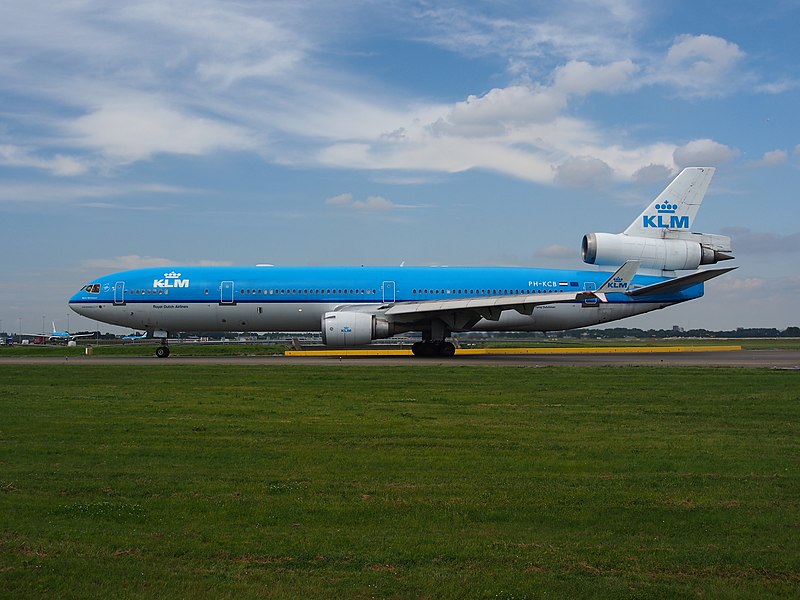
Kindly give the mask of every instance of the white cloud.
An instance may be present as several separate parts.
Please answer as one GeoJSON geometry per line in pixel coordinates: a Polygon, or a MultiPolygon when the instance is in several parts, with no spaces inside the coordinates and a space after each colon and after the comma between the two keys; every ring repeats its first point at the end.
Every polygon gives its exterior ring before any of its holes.
{"type": "Polygon", "coordinates": [[[126,162],[148,159],[155,154],[166,153],[197,155],[224,149],[252,149],[256,146],[243,128],[175,110],[149,98],[134,98],[136,99],[111,101],[66,125],[66,130],[73,135],[76,144],[96,150],[117,161],[126,162]]]}
{"type": "Polygon", "coordinates": [[[120,271],[143,268],[179,265],[184,266],[227,266],[233,263],[222,261],[198,260],[187,262],[164,258],[134,255],[127,255],[114,257],[89,259],[81,261],[81,267],[87,269],[96,269],[110,271],[120,271]]]}
{"type": "Polygon", "coordinates": [[[570,247],[558,244],[554,244],[546,247],[542,248],[536,252],[536,256],[545,258],[556,259],[575,259],[579,254],[575,247],[570,247]]]}
{"type": "Polygon", "coordinates": [[[797,89],[800,85],[800,81],[796,80],[780,80],[782,81],[769,82],[757,85],[756,87],[757,91],[769,94],[782,94],[797,89]]]}
{"type": "Polygon", "coordinates": [[[569,158],[555,168],[556,173],[555,177],[555,181],[560,184],[572,187],[576,186],[581,187],[602,187],[608,184],[612,180],[613,172],[609,165],[597,158],[586,156],[581,156],[569,158]]]}
{"type": "Polygon", "coordinates": [[[556,69],[554,75],[554,88],[566,94],[572,94],[585,95],[589,93],[599,91],[610,92],[617,91],[628,83],[639,68],[629,59],[608,64],[596,66],[584,61],[572,61],[563,66],[556,69]]]}
{"type": "Polygon", "coordinates": [[[554,71],[554,83],[550,86],[518,85],[493,89],[482,96],[470,95],[465,101],[456,103],[446,116],[440,118],[429,127],[433,135],[455,135],[473,137],[502,135],[510,129],[528,124],[552,122],[562,114],[571,95],[581,96],[594,92],[606,92],[615,91],[625,85],[636,70],[636,66],[629,59],[612,64],[595,66],[583,61],[572,61],[554,71]]]}
{"type": "Polygon", "coordinates": [[[739,155],[739,151],[710,139],[700,139],[691,141],[683,146],[676,148],[673,155],[675,164],[680,168],[691,166],[717,166],[729,162],[734,159],[739,155]]]}
{"type": "Polygon", "coordinates": [[[0,145],[0,165],[5,166],[34,168],[47,171],[54,175],[61,176],[72,176],[84,174],[88,169],[88,165],[82,160],[75,157],[57,154],[50,158],[42,158],[27,149],[12,145],[0,145]]]}
{"type": "Polygon", "coordinates": [[[668,179],[673,173],[671,169],[664,165],[650,164],[637,170],[633,175],[634,180],[640,183],[653,183],[662,182],[668,179]]]}
{"type": "Polygon", "coordinates": [[[122,208],[134,210],[163,210],[167,208],[162,204],[147,206],[140,204],[129,205],[118,199],[123,196],[133,194],[140,199],[144,196],[170,194],[174,195],[187,194],[198,194],[203,192],[192,188],[151,183],[95,185],[75,183],[52,184],[48,183],[18,183],[6,182],[0,184],[0,203],[37,205],[46,203],[51,204],[72,204],[86,207],[107,208],[122,208]]]}
{"type": "Polygon", "coordinates": [[[465,101],[456,103],[447,116],[441,118],[430,126],[431,132],[435,135],[487,136],[504,134],[508,128],[523,123],[550,121],[557,117],[565,105],[566,97],[551,89],[536,90],[523,86],[512,86],[507,88],[495,89],[480,97],[471,94],[465,101]]]}
{"type": "Polygon", "coordinates": [[[0,47],[11,51],[11,58],[0,65],[0,76],[21,94],[55,103],[69,111],[48,124],[36,144],[59,146],[59,152],[31,150],[28,161],[43,155],[36,167],[65,175],[149,159],[160,154],[204,155],[222,151],[248,151],[279,164],[327,165],[358,169],[442,172],[487,169],[538,182],[597,186],[612,178],[644,177],[649,164],[674,170],[687,155],[725,159],[722,145],[698,149],[695,141],[680,149],[668,141],[639,142],[624,131],[605,130],[596,119],[576,119],[571,110],[585,95],[631,92],[647,84],[669,84],[699,95],[733,75],[744,54],[735,44],[711,35],[681,35],[661,55],[662,65],[654,66],[650,57],[632,45],[632,29],[647,16],[643,5],[633,0],[569,1],[495,18],[494,11],[455,4],[413,12],[359,3],[346,9],[334,4],[261,2],[221,3],[205,0],[148,1],[110,7],[90,2],[63,5],[41,17],[42,36],[30,36],[37,23],[30,10],[0,10],[9,20],[0,31],[10,36],[0,47]],[[336,44],[367,19],[362,12],[414,26],[415,37],[466,55],[483,54],[502,56],[517,74],[514,83],[448,103],[413,97],[408,91],[379,86],[354,69],[348,70],[336,44]],[[77,158],[62,148],[77,148],[77,158]]]}
{"type": "Polygon", "coordinates": [[[388,212],[400,209],[415,208],[414,206],[408,205],[397,204],[381,196],[372,196],[368,197],[364,200],[356,200],[351,193],[345,193],[327,199],[325,203],[332,206],[366,212],[388,212]]]}
{"type": "Polygon", "coordinates": [[[732,76],[740,60],[744,57],[744,53],[736,44],[719,37],[710,35],[691,35],[686,34],[677,37],[668,51],[662,65],[655,76],[655,80],[679,87],[683,92],[699,96],[707,96],[720,95],[726,92],[740,80],[732,76]]]}
{"type": "Polygon", "coordinates": [[[779,149],[776,150],[765,152],[763,156],[758,160],[750,161],[747,165],[751,167],[764,167],[779,166],[788,162],[788,151],[779,149]]]}
{"type": "Polygon", "coordinates": [[[422,30],[420,36],[430,43],[467,55],[496,55],[513,58],[512,63],[520,64],[519,60],[543,60],[553,55],[579,60],[612,60],[627,52],[631,32],[644,20],[638,0],[615,0],[588,2],[581,0],[568,0],[561,2],[540,4],[534,14],[512,9],[508,11],[510,16],[497,17],[473,3],[465,5],[436,6],[420,13],[415,25],[422,30]]]}

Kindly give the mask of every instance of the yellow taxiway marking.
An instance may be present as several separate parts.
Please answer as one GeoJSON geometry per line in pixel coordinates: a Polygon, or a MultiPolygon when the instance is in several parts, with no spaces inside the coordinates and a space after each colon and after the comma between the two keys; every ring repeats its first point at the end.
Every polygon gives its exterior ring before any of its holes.
{"type": "MultiPolygon", "coordinates": [[[[617,347],[548,348],[461,348],[456,350],[456,355],[510,355],[533,354],[547,355],[562,354],[595,354],[618,353],[678,353],[701,352],[739,351],[743,348],[738,345],[721,345],[717,346],[677,346],[617,347]]],[[[392,349],[388,350],[368,349],[344,350],[287,350],[284,355],[288,357],[339,356],[409,356],[413,354],[410,349],[392,349]]]]}

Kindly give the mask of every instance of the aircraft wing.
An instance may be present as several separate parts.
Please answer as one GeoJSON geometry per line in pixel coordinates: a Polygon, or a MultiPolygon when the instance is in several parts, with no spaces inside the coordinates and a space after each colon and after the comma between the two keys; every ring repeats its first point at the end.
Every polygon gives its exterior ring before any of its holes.
{"type": "Polygon", "coordinates": [[[499,319],[503,311],[515,310],[521,314],[530,315],[536,306],[558,303],[566,303],[598,298],[605,303],[605,292],[626,292],[639,264],[638,261],[627,261],[596,291],[560,292],[553,293],[509,295],[472,298],[441,299],[424,301],[401,302],[389,305],[381,310],[383,314],[397,321],[412,322],[432,317],[441,318],[460,328],[469,326],[482,318],[495,321],[499,319]]]}
{"type": "Polygon", "coordinates": [[[498,296],[407,302],[395,303],[385,310],[384,314],[394,316],[416,314],[414,315],[464,310],[476,311],[487,318],[497,320],[492,316],[505,310],[514,309],[527,314],[537,305],[576,301],[586,298],[594,297],[591,292],[580,292],[498,296]]]}

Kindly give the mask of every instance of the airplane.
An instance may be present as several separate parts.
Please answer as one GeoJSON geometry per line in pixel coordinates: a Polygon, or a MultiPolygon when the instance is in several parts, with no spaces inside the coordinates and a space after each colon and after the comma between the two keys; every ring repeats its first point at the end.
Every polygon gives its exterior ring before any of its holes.
{"type": "Polygon", "coordinates": [[[129,334],[122,337],[123,340],[130,340],[132,341],[140,339],[145,339],[147,336],[147,332],[145,332],[141,334],[135,333],[129,334]]]}
{"type": "Polygon", "coordinates": [[[581,251],[585,263],[602,267],[614,267],[616,271],[543,269],[518,267],[377,267],[183,266],[127,270],[94,279],[69,299],[69,307],[82,316],[105,323],[145,330],[163,342],[156,350],[156,357],[170,356],[167,340],[170,331],[320,331],[324,345],[335,348],[361,346],[405,332],[421,332],[422,340],[411,345],[414,356],[453,356],[457,349],[448,339],[453,333],[469,331],[555,331],[591,326],[653,311],[703,296],[704,283],[737,267],[696,269],[732,258],[730,237],[690,231],[715,169],[711,167],[690,167],[683,170],[621,234],[589,233],[582,238],[581,251]],[[678,276],[680,270],[693,270],[691,274],[678,276]]]}
{"type": "Polygon", "coordinates": [[[66,343],[74,340],[78,338],[89,337],[94,337],[96,333],[71,333],[67,331],[57,331],[54,322],[52,322],[53,329],[52,333],[47,334],[41,333],[30,333],[20,334],[23,336],[28,336],[40,338],[44,337],[48,338],[48,342],[55,342],[66,343]]]}

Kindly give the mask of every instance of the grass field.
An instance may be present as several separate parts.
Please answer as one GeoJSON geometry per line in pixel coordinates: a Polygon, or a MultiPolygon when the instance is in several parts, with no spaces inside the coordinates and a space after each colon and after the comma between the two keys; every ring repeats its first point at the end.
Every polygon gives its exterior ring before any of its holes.
{"type": "Polygon", "coordinates": [[[800,586],[800,380],[795,372],[741,369],[409,367],[164,366],[0,366],[0,598],[156,597],[275,598],[796,598],[800,586]]]}

